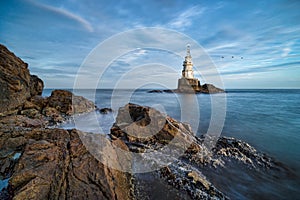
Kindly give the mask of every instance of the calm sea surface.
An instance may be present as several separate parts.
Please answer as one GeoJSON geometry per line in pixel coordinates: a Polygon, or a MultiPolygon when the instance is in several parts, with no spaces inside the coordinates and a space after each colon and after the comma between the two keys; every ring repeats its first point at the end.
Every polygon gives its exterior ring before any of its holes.
{"type": "MultiPolygon", "coordinates": [[[[147,93],[147,90],[141,90],[133,91],[125,90],[115,91],[112,96],[112,90],[81,90],[74,92],[94,101],[99,108],[110,107],[117,111],[117,108],[124,105],[129,102],[155,107],[164,112],[175,119],[182,120],[182,113],[181,108],[190,104],[198,103],[197,108],[199,108],[200,119],[194,118],[192,114],[186,118],[191,123],[195,125],[199,125],[197,132],[198,135],[206,133],[210,123],[212,110],[211,109],[211,98],[222,100],[226,99],[226,114],[224,126],[221,135],[234,137],[245,141],[256,148],[259,151],[266,153],[280,162],[288,166],[296,175],[290,181],[288,180],[281,183],[279,178],[273,185],[272,181],[266,185],[257,186],[255,178],[250,178],[248,182],[244,180],[239,182],[233,178],[231,183],[223,179],[219,181],[219,185],[229,184],[233,187],[223,187],[229,191],[229,197],[237,199],[259,198],[257,197],[268,198],[270,193],[272,197],[280,199],[300,198],[300,190],[299,186],[300,168],[300,90],[228,90],[226,96],[218,94],[211,95],[203,94],[194,95],[163,93],[147,93]],[[265,196],[251,195],[247,193],[254,193],[258,190],[261,195],[263,191],[267,191],[265,196]],[[262,189],[253,188],[248,189],[251,187],[265,187],[262,189]]],[[[85,123],[80,129],[97,133],[108,133],[111,126],[117,113],[106,115],[97,114],[98,124],[93,122],[89,123],[92,117],[88,115],[80,117],[85,118],[85,123]]],[[[74,123],[63,124],[63,128],[74,128],[74,123]]],[[[50,96],[51,90],[49,89],[45,89],[43,96],[50,96]]],[[[227,172],[232,176],[239,176],[238,172],[227,172]]],[[[214,180],[217,175],[209,175],[209,177],[214,180]]],[[[242,180],[246,177],[238,177],[242,180]]]]}

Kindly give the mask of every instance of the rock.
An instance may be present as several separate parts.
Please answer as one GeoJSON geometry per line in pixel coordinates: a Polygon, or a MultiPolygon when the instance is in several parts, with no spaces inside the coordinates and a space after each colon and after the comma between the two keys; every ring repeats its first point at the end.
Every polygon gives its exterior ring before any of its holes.
{"type": "Polygon", "coordinates": [[[44,127],[46,126],[48,122],[44,120],[40,119],[33,119],[23,115],[11,115],[13,116],[8,116],[4,118],[0,119],[0,124],[1,128],[10,128],[15,129],[18,127],[23,127],[27,128],[32,127],[44,127]]]}
{"type": "MultiPolygon", "coordinates": [[[[184,154],[190,154],[195,155],[202,151],[207,150],[198,141],[192,132],[190,126],[177,121],[168,116],[167,116],[152,108],[144,106],[140,106],[135,104],[128,104],[119,109],[116,121],[111,130],[112,138],[124,140],[130,151],[141,154],[141,160],[146,161],[148,160],[154,166],[169,159],[174,154],[168,155],[162,154],[161,157],[157,154],[153,161],[153,157],[147,157],[147,151],[155,151],[167,145],[176,138],[176,139],[179,144],[175,143],[172,144],[172,151],[174,152],[185,147],[186,147],[183,152],[172,160],[172,164],[158,171],[150,173],[158,173],[158,176],[162,177],[167,183],[180,190],[180,192],[186,192],[191,199],[212,198],[221,198],[226,199],[227,197],[215,188],[199,171],[195,169],[197,172],[187,173],[192,171],[190,165],[183,160],[186,158],[184,154]],[[144,128],[149,126],[149,129],[144,128]]],[[[143,190],[142,186],[138,187],[143,190]]]]}
{"type": "Polygon", "coordinates": [[[148,93],[163,93],[163,91],[161,90],[152,90],[148,91],[148,93]]]}
{"type": "Polygon", "coordinates": [[[219,88],[218,88],[211,84],[205,84],[200,87],[202,88],[201,91],[203,93],[210,93],[208,94],[215,93],[221,93],[225,92],[225,91],[219,88]]]}
{"type": "MultiPolygon", "coordinates": [[[[76,130],[72,130],[68,131],[60,129],[33,129],[35,130],[20,131],[16,132],[14,131],[8,132],[0,137],[0,144],[2,148],[0,150],[0,163],[6,165],[5,169],[1,169],[3,177],[10,177],[9,183],[7,191],[9,196],[15,199],[110,199],[133,199],[132,192],[131,175],[126,173],[111,169],[94,158],[86,149],[82,143],[76,130]],[[22,154],[16,163],[8,156],[6,152],[12,152],[8,155],[14,155],[16,151],[22,154]],[[11,143],[13,133],[18,142],[11,143]]],[[[121,140],[118,145],[123,145],[121,140]]]]}
{"type": "Polygon", "coordinates": [[[222,89],[218,88],[211,84],[205,84],[196,88],[188,87],[184,89],[183,88],[179,89],[171,90],[172,92],[179,93],[191,93],[195,94],[200,93],[211,94],[218,93],[222,93],[226,92],[222,89]]]}
{"type": "Polygon", "coordinates": [[[107,114],[112,112],[114,111],[110,108],[100,108],[102,109],[98,109],[101,114],[107,114]]]}
{"type": "Polygon", "coordinates": [[[277,168],[275,163],[273,159],[262,153],[256,151],[256,149],[247,143],[237,139],[228,137],[222,137],[218,139],[216,146],[213,150],[216,155],[227,158],[231,158],[237,160],[237,161],[249,166],[253,168],[277,168]]]}
{"type": "MultiPolygon", "coordinates": [[[[283,174],[288,172],[285,167],[266,155],[258,152],[250,145],[242,141],[233,138],[221,137],[216,139],[205,136],[200,138],[194,135],[188,124],[179,122],[167,116],[152,108],[145,106],[141,106],[130,103],[119,109],[116,121],[111,130],[111,139],[124,141],[130,151],[134,153],[139,153],[141,162],[138,165],[155,167],[162,163],[172,163],[156,171],[152,171],[148,176],[161,177],[161,179],[154,178],[154,182],[163,180],[168,184],[185,193],[192,199],[229,199],[226,195],[226,191],[220,191],[201,171],[205,171],[225,169],[227,166],[236,165],[248,169],[255,169],[258,173],[262,171],[265,173],[276,174],[279,172],[283,174]],[[159,153],[160,150],[172,144],[171,154],[159,153]],[[217,143],[212,150],[208,145],[215,141],[217,143]],[[172,153],[178,151],[178,147],[185,150],[180,154],[172,153]],[[156,152],[155,157],[151,157],[150,152],[156,152]],[[175,138],[180,140],[179,144],[174,142],[175,138]]],[[[143,191],[149,191],[146,184],[138,186],[138,193],[143,193],[143,191]]],[[[143,181],[136,180],[141,184],[143,181]]],[[[123,145],[121,149],[126,149],[123,145]]],[[[252,173],[248,171],[244,173],[252,173]]]]}
{"type": "Polygon", "coordinates": [[[28,64],[24,62],[7,49],[6,47],[0,44],[0,116],[16,114],[18,110],[22,109],[23,105],[28,99],[37,95],[41,95],[43,90],[44,84],[42,80],[35,75],[30,75],[28,68],[28,64]]]}
{"type": "Polygon", "coordinates": [[[74,95],[70,92],[65,90],[54,90],[50,97],[46,98],[36,95],[24,102],[23,107],[19,114],[25,115],[31,118],[38,118],[47,121],[49,125],[55,125],[64,121],[70,116],[74,114],[82,113],[91,111],[95,109],[94,103],[88,100],[83,97],[74,95]]]}
{"type": "Polygon", "coordinates": [[[168,90],[162,90],[166,93],[174,93],[174,90],[166,89],[168,90]]]}
{"type": "Polygon", "coordinates": [[[48,98],[45,98],[41,96],[36,95],[38,96],[35,96],[30,99],[26,102],[25,101],[24,108],[25,109],[26,109],[25,106],[29,104],[38,110],[42,111],[42,109],[46,107],[48,104],[48,98]],[[27,103],[28,102],[30,103],[27,103]]]}
{"type": "Polygon", "coordinates": [[[41,110],[41,107],[40,106],[35,104],[33,101],[27,101],[29,100],[25,101],[24,105],[23,106],[22,110],[31,109],[41,110]]]}
{"type": "Polygon", "coordinates": [[[60,112],[66,115],[78,114],[79,113],[89,112],[95,109],[95,106],[93,102],[84,98],[84,97],[74,95],[70,92],[65,90],[54,90],[51,94],[51,96],[47,98],[48,104],[47,106],[54,108],[60,112]]]}
{"type": "Polygon", "coordinates": [[[121,138],[132,143],[140,143],[156,145],[159,144],[166,144],[170,141],[175,137],[181,138],[183,140],[183,138],[182,131],[186,132],[188,135],[192,133],[185,129],[185,126],[173,119],[161,113],[155,109],[145,106],[141,106],[134,104],[129,103],[125,106],[120,108],[115,122],[111,130],[111,135],[121,138]]]}
{"type": "Polygon", "coordinates": [[[192,179],[195,183],[199,182],[200,183],[204,186],[206,190],[209,190],[211,184],[203,177],[199,176],[199,175],[196,171],[192,171],[188,173],[187,176],[191,178],[192,178],[192,179]]]}
{"type": "Polygon", "coordinates": [[[204,85],[194,88],[188,86],[185,88],[177,89],[169,90],[171,89],[165,90],[151,90],[147,92],[150,93],[164,93],[162,92],[169,93],[190,93],[194,94],[201,93],[211,94],[218,93],[222,93],[226,92],[222,89],[218,88],[211,84],[204,84],[204,85]]]}
{"type": "MultiPolygon", "coordinates": [[[[82,97],[74,95],[70,91],[58,90],[53,91],[50,97],[46,98],[41,97],[44,85],[42,80],[36,76],[30,75],[27,64],[17,57],[1,44],[0,46],[0,179],[8,182],[8,186],[3,189],[1,187],[0,196],[1,199],[133,199],[132,178],[130,174],[107,167],[106,163],[102,163],[87,151],[80,138],[83,133],[76,130],[48,129],[47,126],[53,122],[61,122],[68,116],[78,113],[88,112],[95,109],[94,103],[82,97]]],[[[128,150],[126,144],[120,139],[116,138],[112,141],[108,140],[106,136],[99,135],[97,136],[102,142],[103,140],[125,150],[128,150]]],[[[112,155],[114,164],[120,166],[123,158],[117,159],[119,154],[113,148],[110,152],[104,151],[101,156],[112,155]]]]}
{"type": "Polygon", "coordinates": [[[44,84],[42,80],[37,76],[35,75],[31,75],[30,78],[30,93],[32,97],[38,95],[42,95],[43,90],[44,86],[44,84]]]}
{"type": "Polygon", "coordinates": [[[179,189],[183,192],[187,193],[191,199],[230,199],[209,182],[205,176],[199,170],[184,162],[180,160],[178,160],[166,167],[162,168],[159,172],[162,178],[166,180],[170,184],[174,187],[179,189]]]}
{"type": "Polygon", "coordinates": [[[61,115],[59,111],[58,112],[55,108],[51,107],[46,107],[42,110],[42,114],[46,117],[47,120],[55,123],[59,123],[64,121],[64,119],[61,115]]]}
{"type": "Polygon", "coordinates": [[[0,114],[5,115],[10,111],[14,110],[18,110],[26,100],[26,99],[30,98],[30,83],[31,77],[28,68],[28,64],[22,61],[21,59],[17,57],[4,46],[0,44],[0,114]]]}
{"type": "Polygon", "coordinates": [[[41,116],[39,111],[34,108],[29,108],[31,109],[25,109],[21,111],[21,115],[25,115],[30,118],[37,118],[41,116]]]}

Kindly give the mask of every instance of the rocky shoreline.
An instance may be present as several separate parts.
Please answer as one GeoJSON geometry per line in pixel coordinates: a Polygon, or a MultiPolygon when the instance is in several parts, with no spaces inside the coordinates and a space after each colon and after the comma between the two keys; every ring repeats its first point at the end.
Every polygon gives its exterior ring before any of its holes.
{"type": "MultiPolygon", "coordinates": [[[[140,162],[135,163],[141,168],[145,168],[152,164],[154,170],[161,163],[172,163],[159,169],[146,173],[151,177],[153,182],[163,181],[176,189],[178,194],[185,194],[177,198],[200,199],[229,199],[225,191],[221,191],[201,172],[205,170],[218,170],[224,168],[229,164],[235,163],[234,165],[254,171],[260,172],[262,170],[271,173],[289,173],[285,167],[265,154],[259,152],[254,148],[243,141],[227,137],[221,137],[217,139],[215,147],[211,149],[205,144],[208,141],[213,141],[214,137],[206,140],[204,136],[201,138],[195,136],[188,124],[181,123],[167,116],[164,117],[160,112],[152,108],[133,104],[129,104],[119,109],[118,115],[116,121],[111,130],[110,136],[112,140],[117,139],[123,140],[131,152],[136,152],[140,153],[140,162]],[[158,126],[162,128],[157,133],[152,136],[145,137],[145,134],[158,131],[150,129],[143,133],[143,128],[139,130],[136,126],[132,126],[133,123],[143,127],[150,123],[150,118],[155,119],[155,125],[153,129],[158,126]],[[171,145],[173,146],[171,155],[165,152],[158,153],[154,159],[149,152],[157,151],[171,145]],[[172,143],[176,137],[179,138],[180,144],[172,143]],[[131,118],[126,117],[127,113],[131,113],[131,118]],[[183,151],[177,154],[178,149],[183,151]],[[188,146],[183,145],[186,141],[188,146]],[[139,135],[132,134],[138,132],[139,135]]],[[[136,191],[137,194],[142,193],[146,189],[139,185],[140,191],[136,191]]],[[[144,179],[136,175],[136,179],[144,179]]],[[[160,190],[148,192],[157,192],[160,190]]]]}
{"type": "Polygon", "coordinates": [[[80,199],[133,199],[132,186],[132,178],[130,174],[111,169],[101,163],[96,159],[87,151],[79,138],[79,134],[77,130],[67,130],[52,128],[49,127],[63,122],[73,115],[92,111],[96,108],[93,102],[64,90],[54,90],[50,96],[45,98],[41,96],[44,86],[43,81],[36,76],[30,74],[27,64],[17,57],[4,46],[0,44],[0,86],[1,90],[0,109],[0,176],[1,184],[0,199],[71,199],[75,198],[80,199]]]}
{"type": "MultiPolygon", "coordinates": [[[[227,163],[233,163],[253,170],[278,171],[287,171],[282,166],[266,155],[258,152],[247,143],[232,138],[222,137],[217,139],[216,145],[212,150],[205,145],[205,138],[196,137],[188,124],[182,123],[152,108],[133,104],[128,104],[119,109],[116,121],[108,135],[97,135],[99,142],[106,141],[108,145],[116,147],[99,155],[110,154],[113,165],[122,167],[124,160],[119,154],[118,149],[137,154],[138,160],[130,161],[135,170],[129,171],[110,168],[107,164],[99,161],[88,149],[83,142],[81,136],[86,135],[94,138],[95,134],[87,134],[75,129],[67,130],[49,127],[64,121],[74,114],[89,112],[96,109],[93,102],[64,90],[54,90],[50,96],[45,98],[41,96],[44,86],[43,81],[36,76],[30,74],[26,63],[17,57],[4,46],[0,44],[0,86],[1,90],[0,107],[0,178],[1,184],[0,199],[123,199],[152,199],[166,197],[166,199],[182,198],[187,199],[228,199],[226,191],[222,191],[212,183],[203,172],[206,169],[214,170],[226,167],[227,163]],[[163,196],[156,196],[155,190],[151,189],[148,183],[159,184],[163,196]],[[137,169],[147,167],[154,170],[143,173],[134,173],[137,169]],[[163,151],[166,146],[171,147],[171,155],[163,151]],[[148,152],[157,152],[154,157],[148,152]]],[[[106,108],[98,111],[104,114],[113,110],[106,108]]]]}

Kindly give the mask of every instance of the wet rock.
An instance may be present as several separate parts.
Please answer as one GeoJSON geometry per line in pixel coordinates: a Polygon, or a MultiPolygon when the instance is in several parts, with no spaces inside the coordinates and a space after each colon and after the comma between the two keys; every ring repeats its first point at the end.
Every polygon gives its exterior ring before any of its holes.
{"type": "Polygon", "coordinates": [[[217,140],[216,146],[213,150],[216,156],[219,156],[221,160],[222,158],[225,160],[229,158],[237,160],[237,161],[254,168],[272,168],[270,167],[276,168],[276,164],[272,158],[267,156],[267,155],[257,151],[254,147],[251,146],[247,143],[237,139],[228,137],[222,137],[217,140]]]}
{"type": "Polygon", "coordinates": [[[151,90],[149,91],[147,92],[149,93],[163,93],[163,90],[151,90]]]}
{"type": "Polygon", "coordinates": [[[161,169],[160,172],[161,177],[174,187],[178,188],[188,193],[191,199],[230,199],[221,192],[207,180],[207,179],[201,172],[201,171],[179,160],[166,167],[161,169]]]}
{"type": "Polygon", "coordinates": [[[110,108],[102,108],[97,110],[102,114],[107,114],[112,112],[114,111],[110,108]]]}
{"type": "Polygon", "coordinates": [[[187,177],[191,178],[192,179],[194,183],[198,183],[198,182],[202,184],[205,188],[207,190],[209,190],[211,184],[203,177],[202,177],[195,171],[191,171],[187,173],[187,177]]]}
{"type": "Polygon", "coordinates": [[[166,93],[174,93],[174,90],[166,89],[168,90],[162,90],[166,93]]]}

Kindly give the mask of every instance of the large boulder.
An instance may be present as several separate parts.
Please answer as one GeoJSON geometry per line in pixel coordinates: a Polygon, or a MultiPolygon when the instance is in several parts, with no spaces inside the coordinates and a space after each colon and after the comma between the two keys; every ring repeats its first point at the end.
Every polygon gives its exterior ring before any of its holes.
{"type": "Polygon", "coordinates": [[[87,112],[91,111],[95,109],[95,106],[93,102],[84,98],[85,97],[73,95],[72,92],[64,90],[54,90],[51,94],[51,96],[47,98],[48,104],[47,106],[50,107],[54,108],[60,112],[66,115],[70,115],[75,114],[87,112]]]}
{"type": "MultiPolygon", "coordinates": [[[[22,199],[133,199],[131,179],[131,175],[127,173],[111,169],[96,159],[90,154],[82,143],[79,136],[82,133],[76,130],[48,129],[43,129],[25,130],[19,131],[12,130],[0,131],[0,143],[1,147],[0,152],[0,180],[9,178],[8,185],[4,191],[0,192],[0,197],[7,199],[13,198],[17,200],[22,199]]],[[[109,152],[114,155],[117,152],[109,152]]]]}
{"type": "Polygon", "coordinates": [[[30,97],[30,83],[31,77],[28,68],[28,64],[24,62],[7,49],[6,47],[0,44],[0,114],[4,114],[17,109],[24,103],[26,99],[30,97]]]}
{"type": "MultiPolygon", "coordinates": [[[[208,155],[208,151],[199,141],[194,135],[189,125],[180,122],[170,117],[165,115],[153,108],[129,103],[119,109],[116,121],[111,129],[111,135],[112,139],[119,139],[123,140],[130,150],[134,153],[139,153],[141,157],[135,164],[139,168],[144,169],[149,167],[148,177],[157,177],[153,182],[167,181],[165,183],[170,185],[178,190],[176,193],[186,193],[187,196],[182,196],[178,198],[193,199],[227,199],[227,197],[221,192],[202,174],[200,169],[194,168],[187,162],[189,155],[195,155],[200,152],[202,152],[208,155]],[[156,168],[165,162],[164,166],[156,168]],[[155,152],[155,157],[150,156],[155,152]]],[[[136,194],[143,193],[147,190],[147,193],[151,193],[141,179],[139,175],[135,175],[135,179],[140,184],[135,191],[136,194]]]]}
{"type": "Polygon", "coordinates": [[[0,44],[0,116],[15,113],[20,109],[21,109],[26,100],[36,95],[41,95],[43,90],[44,85],[42,80],[36,76],[30,74],[27,63],[23,62],[20,58],[16,56],[11,52],[4,46],[0,44]]]}
{"type": "Polygon", "coordinates": [[[201,92],[204,93],[221,93],[225,92],[225,91],[219,88],[218,88],[211,84],[205,84],[201,86],[201,92]]]}

